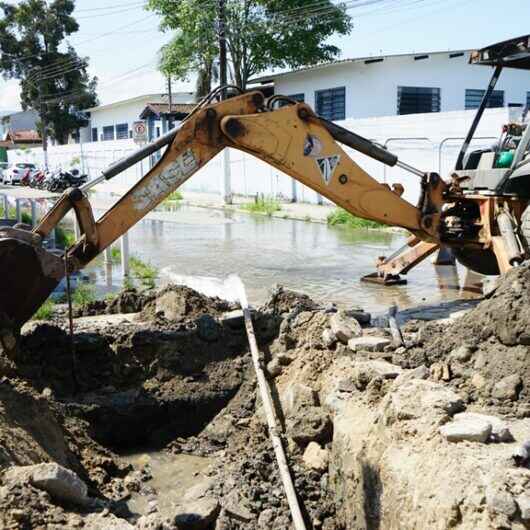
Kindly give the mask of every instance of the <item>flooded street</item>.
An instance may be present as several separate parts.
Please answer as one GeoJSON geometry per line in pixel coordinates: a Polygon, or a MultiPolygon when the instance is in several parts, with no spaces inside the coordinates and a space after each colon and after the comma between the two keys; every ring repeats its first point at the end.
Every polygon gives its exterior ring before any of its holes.
{"type": "MultiPolygon", "coordinates": [[[[276,284],[304,292],[323,303],[332,301],[343,306],[358,305],[370,311],[380,311],[395,301],[403,308],[423,303],[433,303],[474,295],[460,292],[460,286],[465,282],[465,269],[452,267],[434,267],[428,259],[407,275],[408,286],[386,287],[360,282],[361,277],[374,271],[374,264],[380,255],[389,255],[403,244],[406,238],[403,234],[363,230],[354,230],[343,227],[329,227],[323,224],[279,219],[185,206],[171,212],[158,211],[153,214],[154,219],[144,219],[129,232],[130,252],[160,270],[160,280],[188,284],[195,288],[201,287],[200,277],[225,277],[232,273],[239,274],[245,283],[251,304],[257,305],[266,299],[268,290],[276,284]]],[[[119,288],[121,281],[121,266],[113,265],[112,278],[105,277],[103,268],[99,267],[97,283],[104,284],[110,279],[113,287],[119,288]]]]}

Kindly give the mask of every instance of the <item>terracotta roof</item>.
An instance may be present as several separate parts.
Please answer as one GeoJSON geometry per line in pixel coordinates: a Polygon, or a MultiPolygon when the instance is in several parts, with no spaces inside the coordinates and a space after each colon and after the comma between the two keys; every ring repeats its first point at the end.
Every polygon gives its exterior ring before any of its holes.
{"type": "MultiPolygon", "coordinates": [[[[152,113],[158,116],[161,114],[169,114],[169,104],[163,103],[148,103],[140,115],[141,118],[144,118],[147,114],[152,113]]],[[[196,104],[173,103],[171,107],[171,114],[187,114],[192,111],[196,104]]]]}
{"type": "Polygon", "coordinates": [[[13,147],[19,144],[40,144],[42,141],[40,136],[38,132],[34,130],[18,130],[16,131],[8,130],[4,137],[3,141],[0,141],[0,147],[13,147]]]}
{"type": "Polygon", "coordinates": [[[38,132],[34,130],[20,130],[16,131],[8,131],[8,134],[12,140],[16,143],[24,143],[41,142],[40,136],[38,132]]]}

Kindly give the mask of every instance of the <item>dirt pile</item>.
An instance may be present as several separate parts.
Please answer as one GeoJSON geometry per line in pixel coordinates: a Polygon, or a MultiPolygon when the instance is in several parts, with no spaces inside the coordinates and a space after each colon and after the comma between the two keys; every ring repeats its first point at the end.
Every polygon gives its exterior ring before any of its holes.
{"type": "Polygon", "coordinates": [[[413,341],[413,347],[404,352],[398,352],[393,360],[404,367],[412,368],[424,364],[430,368],[434,377],[452,385],[464,396],[467,402],[494,408],[501,413],[525,417],[530,415],[530,267],[520,267],[509,272],[492,295],[462,317],[453,322],[431,323],[419,327],[412,323],[405,328],[416,332],[413,341]]]}

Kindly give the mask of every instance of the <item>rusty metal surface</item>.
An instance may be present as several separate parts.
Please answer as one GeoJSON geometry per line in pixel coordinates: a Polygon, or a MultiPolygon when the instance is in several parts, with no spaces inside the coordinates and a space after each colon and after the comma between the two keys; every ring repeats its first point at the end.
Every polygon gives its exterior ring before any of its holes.
{"type": "Polygon", "coordinates": [[[62,259],[44,250],[18,238],[9,237],[0,239],[0,314],[5,322],[9,322],[13,327],[18,328],[33,315],[56,287],[62,278],[61,269],[62,259]]]}

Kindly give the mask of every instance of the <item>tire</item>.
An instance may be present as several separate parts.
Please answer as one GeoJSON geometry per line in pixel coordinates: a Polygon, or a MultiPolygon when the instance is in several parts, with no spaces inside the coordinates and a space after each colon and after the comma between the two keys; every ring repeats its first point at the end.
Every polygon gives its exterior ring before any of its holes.
{"type": "Polygon", "coordinates": [[[500,273],[496,257],[493,251],[489,250],[481,250],[462,247],[463,248],[453,248],[453,251],[457,260],[464,266],[473,271],[483,275],[499,275],[500,273]]]}
{"type": "Polygon", "coordinates": [[[523,213],[521,217],[520,232],[522,242],[525,249],[527,259],[530,258],[530,203],[529,203],[523,213]]]}

